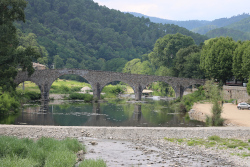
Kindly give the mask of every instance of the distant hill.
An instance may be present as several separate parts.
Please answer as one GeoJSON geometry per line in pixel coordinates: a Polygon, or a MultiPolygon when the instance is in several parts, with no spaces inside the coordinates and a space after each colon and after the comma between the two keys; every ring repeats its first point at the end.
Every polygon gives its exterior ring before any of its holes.
{"type": "Polygon", "coordinates": [[[245,13],[241,14],[242,15],[233,16],[229,18],[221,18],[213,20],[214,21],[196,20],[180,21],[170,20],[147,16],[139,13],[130,12],[130,14],[132,14],[137,17],[140,17],[149,18],[151,22],[166,24],[174,24],[188,29],[196,33],[197,33],[208,36],[210,38],[218,37],[223,36],[227,36],[231,37],[235,40],[250,40],[249,36],[250,30],[250,15],[245,13]]]}
{"type": "Polygon", "coordinates": [[[125,13],[129,13],[137,17],[140,17],[149,18],[151,22],[157,23],[168,24],[173,24],[177,25],[181,27],[183,27],[189,30],[191,30],[198,27],[201,27],[210,23],[210,21],[200,20],[202,21],[198,20],[181,21],[179,21],[163,19],[155,17],[153,17],[149,16],[134,12],[127,12],[125,13]]]}
{"type": "MultiPolygon", "coordinates": [[[[135,15],[133,16],[140,17],[149,18],[151,22],[166,24],[173,24],[177,25],[181,27],[188,28],[186,29],[191,30],[194,32],[202,34],[206,34],[210,30],[222,27],[228,26],[235,23],[236,24],[240,21],[245,22],[242,20],[249,18],[250,16],[249,14],[244,13],[240,15],[229,17],[231,18],[222,18],[216,19],[212,21],[200,20],[196,20],[180,21],[170,20],[153,17],[145,15],[138,13],[133,12],[129,12],[129,13],[135,15]]],[[[244,21],[247,22],[247,20],[244,21]]]]}
{"type": "Polygon", "coordinates": [[[245,32],[249,32],[250,34],[250,17],[243,19],[237,22],[231,24],[225,27],[228,28],[241,31],[245,32]]]}
{"type": "Polygon", "coordinates": [[[249,40],[250,38],[250,33],[243,32],[238,30],[229,29],[227,28],[222,27],[220,28],[214,29],[206,33],[206,36],[210,37],[208,38],[213,38],[222,36],[227,37],[232,37],[235,41],[242,40],[240,41],[249,40]]]}
{"type": "Polygon", "coordinates": [[[250,40],[250,17],[248,17],[246,18],[241,20],[237,22],[231,23],[233,24],[227,25],[227,26],[212,30],[206,33],[206,36],[213,38],[219,36],[227,36],[231,37],[235,40],[237,41],[240,40],[244,41],[245,40],[250,40]]]}
{"type": "Polygon", "coordinates": [[[49,0],[27,0],[28,4],[25,10],[26,18],[26,23],[17,23],[17,27],[24,33],[34,33],[37,38],[37,42],[42,46],[44,46],[48,53],[45,59],[49,60],[47,66],[54,64],[56,68],[75,68],[99,70],[120,71],[127,61],[131,60],[151,51],[157,39],[168,34],[180,33],[191,37],[195,40],[196,44],[199,44],[208,38],[207,37],[190,31],[185,28],[174,25],[165,24],[165,25],[153,23],[147,18],[140,18],[116,10],[112,10],[104,6],[100,6],[92,0],[65,0],[61,1],[49,0]]]}

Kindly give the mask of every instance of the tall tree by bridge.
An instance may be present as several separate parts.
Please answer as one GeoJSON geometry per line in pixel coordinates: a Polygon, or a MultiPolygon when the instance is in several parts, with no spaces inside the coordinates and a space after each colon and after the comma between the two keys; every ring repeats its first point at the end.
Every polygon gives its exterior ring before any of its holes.
{"type": "Polygon", "coordinates": [[[32,64],[32,59],[40,56],[34,49],[30,47],[25,48],[19,47],[19,42],[17,36],[16,28],[13,23],[16,21],[21,21],[25,22],[25,17],[24,10],[26,6],[27,2],[24,0],[1,0],[0,3],[0,87],[2,88],[2,92],[14,90],[15,86],[14,79],[17,74],[18,68],[28,71],[30,76],[34,71],[32,64]]]}

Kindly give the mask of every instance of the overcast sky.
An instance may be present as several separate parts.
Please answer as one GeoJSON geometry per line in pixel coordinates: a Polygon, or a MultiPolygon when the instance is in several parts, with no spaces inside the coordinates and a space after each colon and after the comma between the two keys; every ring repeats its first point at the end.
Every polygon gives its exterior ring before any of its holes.
{"type": "Polygon", "coordinates": [[[236,15],[244,13],[250,13],[250,0],[93,0],[96,2],[111,9],[115,9],[119,10],[123,12],[135,12],[150,16],[173,20],[212,20],[225,17],[229,18],[236,15]]]}

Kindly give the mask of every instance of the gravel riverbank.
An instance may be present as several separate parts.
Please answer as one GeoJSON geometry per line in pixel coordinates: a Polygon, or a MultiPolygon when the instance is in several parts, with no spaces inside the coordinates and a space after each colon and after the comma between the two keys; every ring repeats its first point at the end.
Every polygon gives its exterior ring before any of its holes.
{"type": "MultiPolygon", "coordinates": [[[[52,137],[58,139],[62,139],[68,137],[76,138],[87,146],[89,151],[86,157],[93,158],[95,157],[90,155],[95,155],[107,161],[108,166],[186,166],[240,166],[245,167],[250,166],[250,158],[231,155],[232,151],[231,149],[221,150],[195,146],[188,146],[184,144],[180,145],[164,140],[164,137],[173,138],[206,138],[209,136],[216,135],[222,138],[231,138],[240,139],[246,141],[250,138],[250,128],[240,127],[208,127],[186,128],[159,128],[125,127],[82,127],[40,126],[18,125],[0,125],[0,135],[16,136],[21,138],[25,137],[37,139],[43,136],[48,137],[52,137]],[[95,141],[97,145],[89,144],[91,141],[95,141]]],[[[243,150],[233,149],[234,153],[239,153],[243,150]]]]}

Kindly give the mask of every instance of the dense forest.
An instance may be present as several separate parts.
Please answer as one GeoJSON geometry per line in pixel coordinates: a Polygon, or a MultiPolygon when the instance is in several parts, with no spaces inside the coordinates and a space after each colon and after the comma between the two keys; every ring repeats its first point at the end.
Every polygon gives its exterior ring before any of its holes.
{"type": "Polygon", "coordinates": [[[226,28],[223,27],[221,28],[214,29],[206,33],[206,36],[210,38],[213,38],[222,36],[227,37],[227,36],[232,37],[235,41],[242,40],[242,41],[249,40],[250,38],[250,33],[245,32],[237,30],[226,28]]]}
{"type": "Polygon", "coordinates": [[[242,20],[250,17],[250,15],[246,13],[241,14],[236,16],[233,16],[229,18],[222,18],[216,19],[212,21],[202,20],[190,20],[184,21],[170,20],[147,16],[142,14],[133,12],[128,12],[130,13],[137,17],[142,17],[149,18],[152,22],[156,23],[169,24],[173,24],[177,25],[181,27],[187,28],[187,29],[200,34],[204,34],[210,30],[213,29],[228,26],[235,23],[242,21],[242,20]],[[210,29],[208,28],[209,26],[210,28],[210,29]]]}
{"type": "Polygon", "coordinates": [[[129,12],[135,16],[149,18],[152,22],[156,23],[169,24],[173,24],[186,28],[191,31],[197,33],[204,35],[205,35],[210,38],[219,37],[221,36],[226,37],[232,37],[235,41],[242,40],[250,40],[250,30],[249,25],[250,15],[246,13],[228,18],[222,18],[216,19],[212,21],[200,20],[194,20],[180,21],[170,20],[153,17],[147,16],[139,13],[129,12]]]}
{"type": "Polygon", "coordinates": [[[51,67],[53,63],[55,68],[75,68],[101,70],[121,71],[126,62],[134,58],[138,58],[142,55],[151,51],[156,40],[160,37],[170,34],[180,33],[192,37],[197,45],[201,43],[208,38],[175,25],[164,24],[157,24],[152,22],[147,18],[139,18],[129,14],[125,14],[119,11],[109,9],[104,6],[100,6],[91,0],[27,0],[28,4],[25,10],[26,18],[26,23],[16,23],[17,27],[23,32],[24,36],[29,36],[39,44],[44,49],[42,53],[43,57],[38,61],[51,67]]]}

